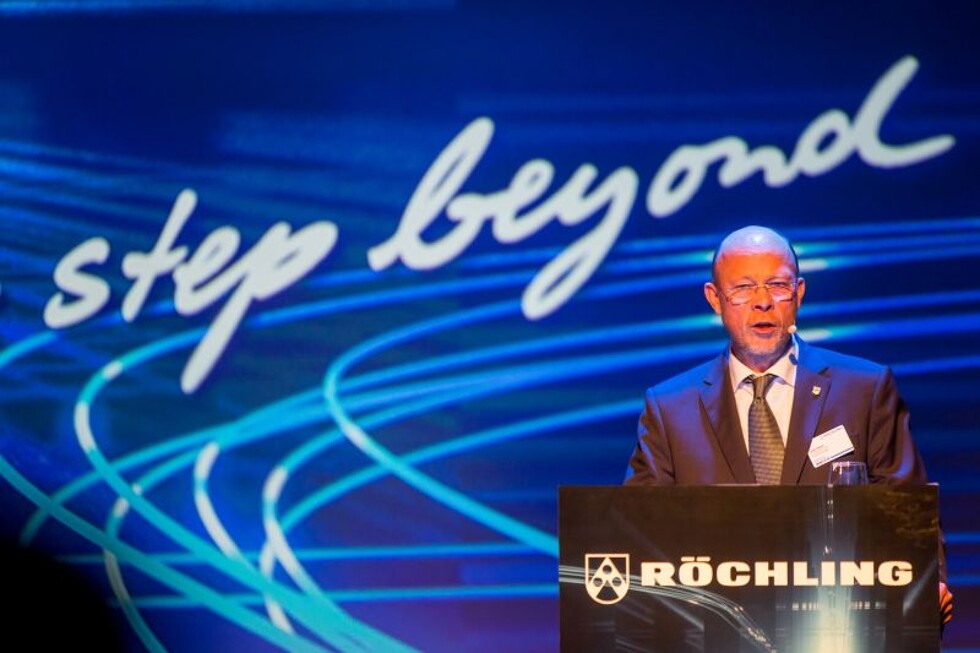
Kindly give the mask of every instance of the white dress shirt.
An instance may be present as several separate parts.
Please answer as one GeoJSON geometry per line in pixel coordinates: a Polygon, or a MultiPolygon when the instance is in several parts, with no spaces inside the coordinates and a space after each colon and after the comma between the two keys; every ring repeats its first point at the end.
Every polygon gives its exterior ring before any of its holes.
{"type": "MultiPolygon", "coordinates": [[[[766,399],[776,419],[785,446],[790,423],[797,370],[798,344],[794,336],[791,346],[784,355],[762,374],[772,374],[776,377],[771,384],[766,395],[766,399]]],[[[757,375],[729,352],[729,370],[746,451],[749,451],[748,414],[753,397],[753,387],[751,382],[746,380],[750,375],[757,375]]]]}

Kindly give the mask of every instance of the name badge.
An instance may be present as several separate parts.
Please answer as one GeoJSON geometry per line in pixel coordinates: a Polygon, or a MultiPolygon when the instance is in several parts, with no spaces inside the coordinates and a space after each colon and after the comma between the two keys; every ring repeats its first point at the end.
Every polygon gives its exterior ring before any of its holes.
{"type": "Polygon", "coordinates": [[[854,451],[854,447],[843,425],[840,425],[814,437],[811,442],[808,455],[813,467],[817,468],[831,461],[854,451]]]}

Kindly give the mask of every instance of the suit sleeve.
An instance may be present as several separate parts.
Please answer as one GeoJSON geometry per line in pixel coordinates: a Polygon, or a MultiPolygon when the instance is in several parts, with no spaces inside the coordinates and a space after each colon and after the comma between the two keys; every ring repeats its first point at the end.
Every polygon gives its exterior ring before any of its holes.
{"type": "Polygon", "coordinates": [[[870,418],[867,459],[870,482],[889,484],[924,484],[928,482],[925,467],[911,434],[909,412],[898,391],[894,376],[890,369],[885,368],[878,378],[874,393],[870,418]]]}
{"type": "Polygon", "coordinates": [[[655,390],[649,389],[646,393],[644,407],[639,419],[637,444],[629,464],[624,483],[628,485],[673,485],[675,481],[672,459],[655,390]]]}
{"type": "MultiPolygon", "coordinates": [[[[879,377],[875,389],[870,420],[867,460],[869,471],[869,480],[873,483],[898,484],[924,484],[928,482],[925,466],[911,433],[909,411],[899,393],[893,373],[886,367],[879,377]]],[[[941,528],[939,534],[939,576],[941,581],[947,582],[945,539],[941,528]]]]}

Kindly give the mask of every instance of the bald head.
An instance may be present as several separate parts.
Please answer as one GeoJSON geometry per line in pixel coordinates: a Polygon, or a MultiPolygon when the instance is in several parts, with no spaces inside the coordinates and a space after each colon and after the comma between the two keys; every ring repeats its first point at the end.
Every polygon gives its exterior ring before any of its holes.
{"type": "Polygon", "coordinates": [[[729,234],[721,243],[715,252],[712,262],[712,278],[717,284],[718,278],[718,261],[727,254],[745,254],[772,253],[780,255],[786,255],[792,260],[795,267],[795,276],[799,275],[799,265],[796,253],[789,241],[784,236],[773,230],[765,227],[752,225],[739,229],[729,234]]]}
{"type": "Polygon", "coordinates": [[[799,265],[794,251],[787,239],[773,230],[758,226],[749,226],[733,232],[723,240],[715,254],[712,269],[713,281],[704,284],[705,297],[715,313],[721,316],[722,323],[731,338],[731,354],[756,373],[763,373],[791,348],[797,313],[806,291],[805,280],[799,276],[799,265]]]}

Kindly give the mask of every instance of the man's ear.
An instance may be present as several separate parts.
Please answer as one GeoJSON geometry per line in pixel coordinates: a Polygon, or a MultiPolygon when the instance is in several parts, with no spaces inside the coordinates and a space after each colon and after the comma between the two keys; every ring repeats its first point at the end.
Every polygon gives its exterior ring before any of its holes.
{"type": "Polygon", "coordinates": [[[802,277],[798,277],[797,280],[796,303],[798,309],[802,302],[805,291],[805,279],[802,277]]]}
{"type": "Polygon", "coordinates": [[[712,282],[706,282],[704,285],[704,291],[705,297],[715,313],[720,315],[721,311],[721,303],[723,300],[720,294],[720,292],[712,282]]]}

